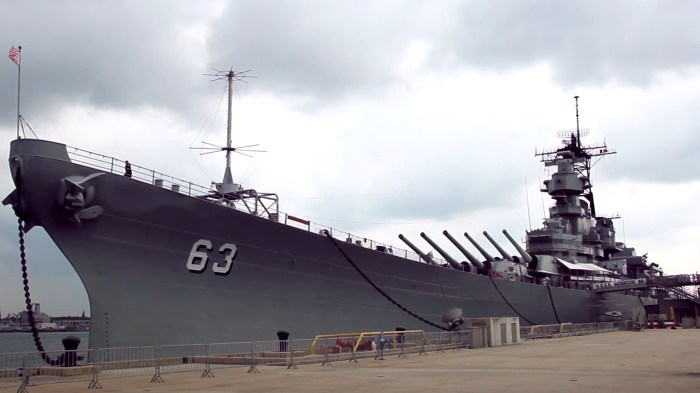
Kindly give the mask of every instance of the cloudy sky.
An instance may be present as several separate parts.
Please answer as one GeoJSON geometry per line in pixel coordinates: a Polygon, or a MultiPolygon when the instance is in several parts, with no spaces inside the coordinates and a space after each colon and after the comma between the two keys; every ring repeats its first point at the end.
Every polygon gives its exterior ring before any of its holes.
{"type": "MultiPolygon", "coordinates": [[[[471,232],[488,245],[479,232],[486,230],[506,245],[499,231],[504,228],[521,240],[529,227],[538,227],[550,200],[540,197],[538,183],[548,176],[534,155],[536,149],[558,147],[557,130],[575,128],[574,95],[580,95],[581,124],[590,130],[585,143],[604,143],[619,152],[595,164],[593,178],[598,214],[617,215],[618,236],[672,273],[697,272],[700,234],[700,118],[700,9],[695,1],[384,1],[0,1],[0,48],[22,45],[22,114],[39,137],[119,158],[204,185],[222,178],[224,156],[199,156],[189,147],[225,141],[225,107],[220,105],[224,84],[204,75],[218,69],[252,70],[247,84],[238,84],[233,111],[233,145],[259,144],[266,153],[234,157],[234,178],[248,187],[280,194],[280,210],[323,224],[405,248],[396,236],[401,232],[427,252],[429,248],[418,235],[423,230],[459,257],[440,232],[471,232]]],[[[75,272],[40,227],[29,232],[27,241],[32,298],[53,316],[89,311],[87,296],[75,272]]],[[[10,208],[0,208],[0,312],[19,312],[23,306],[16,223],[10,208]]],[[[8,58],[0,64],[0,135],[7,145],[15,137],[17,68],[8,58]]],[[[13,188],[8,172],[0,178],[0,192],[6,196],[13,188]]]]}

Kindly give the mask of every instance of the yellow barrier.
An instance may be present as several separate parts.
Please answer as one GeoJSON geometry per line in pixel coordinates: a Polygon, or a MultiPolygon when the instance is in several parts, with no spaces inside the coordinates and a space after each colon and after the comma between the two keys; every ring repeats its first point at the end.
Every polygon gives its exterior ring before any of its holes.
{"type": "MultiPolygon", "coordinates": [[[[537,332],[542,334],[546,334],[546,327],[553,327],[557,326],[557,324],[553,324],[551,325],[532,325],[530,331],[530,337],[534,336],[537,329],[537,332]]],[[[574,325],[571,323],[560,323],[562,324],[558,324],[559,330],[558,335],[561,336],[563,332],[565,326],[570,325],[574,325]]]]}
{"type": "Polygon", "coordinates": [[[357,351],[358,348],[362,341],[362,339],[366,337],[377,336],[383,333],[386,336],[391,336],[393,342],[396,346],[396,339],[397,335],[406,334],[413,334],[420,333],[422,337],[424,343],[427,343],[427,339],[423,330],[406,330],[404,331],[366,332],[350,333],[319,335],[315,336],[310,349],[312,354],[315,353],[316,344],[319,339],[330,338],[358,337],[353,349],[353,351],[357,351]]]}

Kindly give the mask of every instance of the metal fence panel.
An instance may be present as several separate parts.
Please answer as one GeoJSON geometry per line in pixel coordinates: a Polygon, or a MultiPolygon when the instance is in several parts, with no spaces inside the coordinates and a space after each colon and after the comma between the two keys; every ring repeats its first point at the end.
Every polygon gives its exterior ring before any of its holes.
{"type": "Polygon", "coordinates": [[[25,363],[26,353],[2,353],[0,356],[0,388],[20,386],[21,381],[24,376],[25,363]]]}
{"type": "Polygon", "coordinates": [[[271,365],[284,366],[288,365],[289,359],[289,341],[283,340],[284,341],[277,340],[272,341],[261,341],[253,343],[255,359],[255,365],[271,365]]]}
{"type": "Polygon", "coordinates": [[[575,324],[568,323],[558,324],[524,326],[520,328],[521,339],[526,340],[541,339],[592,334],[608,332],[623,330],[627,328],[624,321],[615,321],[613,322],[599,322],[575,324]]]}
{"type": "Polygon", "coordinates": [[[295,340],[290,340],[288,349],[290,353],[289,356],[290,362],[286,365],[290,368],[296,368],[297,365],[319,363],[323,363],[323,355],[320,349],[316,344],[316,339],[297,339],[295,340]]]}
{"type": "MultiPolygon", "coordinates": [[[[82,350],[60,351],[32,352],[24,353],[21,359],[17,354],[10,354],[0,355],[2,372],[7,378],[0,378],[0,381],[8,380],[8,382],[14,379],[20,381],[24,378],[25,384],[46,384],[67,382],[86,381],[92,380],[95,372],[95,365],[89,361],[94,358],[94,350],[82,350]]],[[[10,382],[9,386],[20,385],[10,382]]]]}
{"type": "Polygon", "coordinates": [[[157,354],[156,371],[154,376],[154,380],[162,374],[199,371],[205,372],[209,370],[208,355],[207,350],[209,345],[205,344],[191,344],[189,345],[165,345],[157,348],[157,354]]]}
{"type": "Polygon", "coordinates": [[[153,346],[147,347],[132,347],[112,348],[98,349],[96,355],[96,360],[99,378],[114,378],[145,375],[153,375],[157,362],[157,347],[153,346]]]}
{"type": "Polygon", "coordinates": [[[215,343],[209,345],[209,363],[212,370],[218,369],[240,367],[250,367],[254,365],[254,344],[251,342],[234,342],[232,343],[215,343]]]}

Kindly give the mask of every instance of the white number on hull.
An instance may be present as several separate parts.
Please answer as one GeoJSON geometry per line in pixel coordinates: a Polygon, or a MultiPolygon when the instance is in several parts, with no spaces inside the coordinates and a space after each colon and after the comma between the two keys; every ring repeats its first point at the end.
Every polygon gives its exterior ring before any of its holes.
{"type": "Polygon", "coordinates": [[[224,254],[225,256],[225,265],[221,266],[218,262],[213,265],[212,270],[217,274],[225,275],[229,273],[231,269],[233,259],[237,252],[237,248],[234,244],[226,243],[219,248],[219,253],[224,254]]]}
{"type": "Polygon", "coordinates": [[[201,239],[193,244],[188,261],[186,266],[190,271],[199,273],[203,271],[206,267],[208,259],[208,254],[204,251],[200,251],[200,248],[204,247],[206,251],[212,251],[212,244],[210,240],[201,239]]]}
{"type": "MultiPolygon", "coordinates": [[[[186,266],[191,272],[200,273],[205,270],[208,262],[209,253],[213,248],[211,241],[204,239],[200,239],[193,244],[186,266]]],[[[213,264],[212,269],[216,275],[226,275],[230,273],[234,259],[237,253],[237,249],[236,245],[229,243],[224,243],[217,251],[224,256],[224,262],[223,266],[219,261],[213,264]]]]}

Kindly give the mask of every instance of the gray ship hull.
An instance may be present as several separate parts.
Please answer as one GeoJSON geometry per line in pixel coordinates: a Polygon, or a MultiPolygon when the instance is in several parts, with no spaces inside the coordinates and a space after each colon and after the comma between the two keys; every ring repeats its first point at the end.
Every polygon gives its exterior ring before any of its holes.
{"type": "MultiPolygon", "coordinates": [[[[33,140],[17,140],[12,143],[10,163],[21,200],[20,212],[30,222],[42,226],[70,262],[86,287],[91,309],[90,344],[92,348],[276,339],[278,329],[290,332],[292,338],[307,338],[313,335],[401,328],[435,330],[391,304],[353,268],[327,237],[122,176],[70,162],[63,145],[33,140]],[[101,173],[94,181],[95,193],[89,204],[104,209],[99,216],[76,223],[70,220],[60,202],[65,191],[62,178],[82,178],[101,173]],[[195,242],[208,239],[212,245],[205,268],[196,273],[187,267],[195,242]],[[236,251],[228,274],[215,274],[212,267],[226,265],[227,252],[217,252],[224,244],[235,245],[236,251]]],[[[498,279],[414,261],[341,241],[339,245],[369,279],[405,308],[437,323],[448,308],[461,307],[466,317],[499,316],[520,316],[523,324],[579,323],[599,321],[604,312],[620,311],[622,320],[632,318],[632,311],[655,300],[617,294],[602,294],[498,279]]]]}

